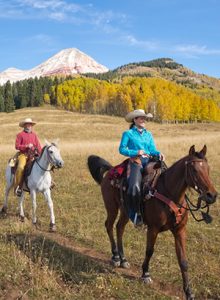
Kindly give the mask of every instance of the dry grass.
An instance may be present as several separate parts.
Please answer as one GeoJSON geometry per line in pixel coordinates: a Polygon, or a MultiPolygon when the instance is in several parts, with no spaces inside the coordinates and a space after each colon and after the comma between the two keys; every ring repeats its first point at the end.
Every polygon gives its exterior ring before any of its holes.
{"type": "MultiPolygon", "coordinates": [[[[46,234],[49,223],[49,211],[41,195],[38,199],[38,206],[37,211],[41,224],[40,229],[36,230],[32,226],[30,217],[27,218],[24,224],[20,223],[17,216],[17,200],[11,194],[8,218],[0,218],[1,226],[0,233],[2,237],[0,241],[0,250],[2,263],[0,267],[0,296],[3,298],[10,294],[19,296],[23,295],[23,299],[135,299],[175,299],[175,292],[182,289],[181,277],[175,255],[173,238],[169,232],[160,235],[157,242],[155,252],[151,262],[151,268],[152,278],[158,280],[163,287],[157,291],[154,287],[144,286],[141,282],[119,274],[115,274],[109,266],[95,261],[84,255],[70,249],[67,244],[74,243],[83,247],[87,247],[109,258],[111,254],[108,239],[104,228],[105,212],[99,188],[92,179],[87,169],[86,161],[89,154],[98,154],[113,164],[117,164],[124,158],[118,154],[118,146],[122,132],[127,129],[127,125],[122,118],[92,115],[82,115],[45,107],[46,108],[23,109],[10,114],[0,113],[1,148],[0,175],[2,179],[0,185],[3,200],[4,182],[4,171],[8,158],[14,154],[14,145],[15,135],[19,131],[18,122],[25,117],[31,117],[38,122],[35,128],[39,135],[42,142],[44,138],[51,140],[60,138],[61,153],[65,162],[65,167],[61,170],[55,172],[53,176],[57,186],[53,192],[56,220],[60,242],[53,242],[56,236],[50,235],[50,239],[46,234]],[[174,292],[165,293],[167,286],[173,286],[174,292]],[[45,240],[37,236],[45,236],[45,240]]],[[[219,218],[220,206],[217,202],[210,210],[214,220],[210,225],[195,222],[190,218],[188,226],[188,237],[187,246],[191,283],[198,299],[220,299],[220,285],[219,281],[220,273],[220,222],[219,218]]],[[[148,128],[154,135],[157,146],[165,155],[169,165],[186,154],[193,143],[199,151],[205,143],[208,148],[208,157],[211,170],[211,176],[217,189],[220,190],[219,176],[220,164],[219,156],[220,130],[220,124],[161,125],[148,122],[148,128]]],[[[144,256],[145,242],[145,232],[134,229],[132,224],[128,224],[124,239],[125,253],[131,264],[140,270],[144,256]]],[[[25,211],[27,216],[31,216],[31,205],[27,194],[25,205],[25,211]]]]}

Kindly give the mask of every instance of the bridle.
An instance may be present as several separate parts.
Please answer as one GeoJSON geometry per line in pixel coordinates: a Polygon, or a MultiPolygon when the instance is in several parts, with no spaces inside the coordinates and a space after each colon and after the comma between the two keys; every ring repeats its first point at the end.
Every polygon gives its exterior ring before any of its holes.
{"type": "Polygon", "coordinates": [[[198,200],[196,205],[192,203],[187,195],[188,194],[185,194],[185,198],[187,205],[186,207],[182,205],[179,205],[179,207],[183,208],[189,211],[194,219],[198,222],[204,221],[207,223],[211,223],[212,219],[212,218],[209,214],[209,205],[206,201],[202,207],[202,201],[204,194],[205,196],[206,191],[199,180],[197,176],[193,176],[193,169],[191,166],[196,163],[202,163],[207,161],[204,159],[193,159],[185,162],[185,181],[188,187],[192,187],[199,195],[198,200]],[[194,213],[195,212],[200,210],[201,211],[202,217],[201,219],[197,219],[194,213]],[[206,209],[206,212],[205,212],[201,210],[206,209]],[[190,179],[190,183],[188,179],[188,177],[190,179]]]}
{"type": "MultiPolygon", "coordinates": [[[[202,181],[200,182],[199,178],[194,176],[192,166],[196,163],[200,163],[207,162],[205,158],[199,158],[195,159],[185,160],[184,165],[185,169],[184,170],[184,176],[183,181],[186,187],[193,188],[199,195],[198,200],[195,206],[190,200],[186,193],[182,204],[176,203],[167,197],[163,194],[159,193],[156,189],[150,190],[148,195],[151,197],[155,197],[170,207],[170,208],[174,213],[176,221],[176,225],[181,222],[183,216],[185,211],[190,211],[194,219],[199,222],[204,221],[211,224],[212,218],[209,214],[209,205],[211,204],[206,202],[204,206],[202,206],[202,201],[205,196],[207,196],[207,190],[202,181]],[[202,219],[197,219],[193,212],[200,211],[202,215],[202,219]],[[206,211],[201,211],[206,208],[206,211]]],[[[146,200],[150,199],[148,196],[146,200]]]]}
{"type": "Polygon", "coordinates": [[[196,163],[200,163],[201,164],[207,161],[204,159],[196,159],[198,160],[193,159],[185,162],[185,181],[189,187],[192,187],[200,196],[205,193],[206,193],[203,186],[200,185],[202,185],[197,176],[193,176],[193,168],[190,166],[192,166],[196,163]],[[191,181],[191,184],[188,180],[189,177],[191,181]]]}
{"type": "Polygon", "coordinates": [[[51,146],[55,146],[56,145],[52,143],[50,146],[45,146],[42,152],[40,157],[35,160],[35,161],[40,168],[44,171],[46,172],[50,172],[57,168],[58,168],[53,161],[49,152],[49,150],[51,146]],[[39,163],[39,161],[42,156],[44,152],[44,151],[48,151],[46,152],[47,154],[47,158],[51,167],[50,169],[46,169],[42,167],[39,163]]]}

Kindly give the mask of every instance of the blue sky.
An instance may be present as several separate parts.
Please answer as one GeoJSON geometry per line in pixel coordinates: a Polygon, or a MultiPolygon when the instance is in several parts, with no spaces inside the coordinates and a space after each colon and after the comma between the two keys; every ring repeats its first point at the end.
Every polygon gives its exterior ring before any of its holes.
{"type": "Polygon", "coordinates": [[[189,68],[196,72],[220,78],[220,0],[92,0],[77,0],[0,0],[0,72],[10,67],[14,67],[25,70],[30,69],[43,62],[61,50],[67,48],[77,48],[110,69],[132,62],[146,61],[162,57],[169,57],[189,68]]]}

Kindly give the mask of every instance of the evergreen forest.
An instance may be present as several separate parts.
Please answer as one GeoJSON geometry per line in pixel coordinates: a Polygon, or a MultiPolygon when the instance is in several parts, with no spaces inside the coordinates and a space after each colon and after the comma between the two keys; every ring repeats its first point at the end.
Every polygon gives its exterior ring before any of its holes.
{"type": "Polygon", "coordinates": [[[31,78],[11,84],[9,81],[4,85],[0,87],[0,111],[9,113],[17,109],[40,106],[46,103],[74,112],[123,116],[129,111],[134,109],[141,108],[148,112],[152,113],[155,121],[162,122],[201,122],[220,121],[219,92],[213,92],[205,87],[197,88],[194,92],[192,88],[161,78],[157,78],[144,76],[123,76],[117,80],[103,79],[99,79],[89,75],[74,77],[49,77],[31,78]]]}

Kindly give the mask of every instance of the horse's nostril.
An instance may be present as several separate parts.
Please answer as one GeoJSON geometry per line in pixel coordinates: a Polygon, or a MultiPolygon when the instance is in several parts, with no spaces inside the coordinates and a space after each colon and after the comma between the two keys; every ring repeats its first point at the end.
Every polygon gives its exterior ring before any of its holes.
{"type": "Polygon", "coordinates": [[[217,193],[211,194],[213,193],[207,192],[206,197],[207,195],[207,200],[206,201],[211,204],[215,202],[216,201],[217,193]]]}
{"type": "Polygon", "coordinates": [[[64,163],[65,162],[60,161],[58,164],[59,167],[63,167],[64,163]]]}

